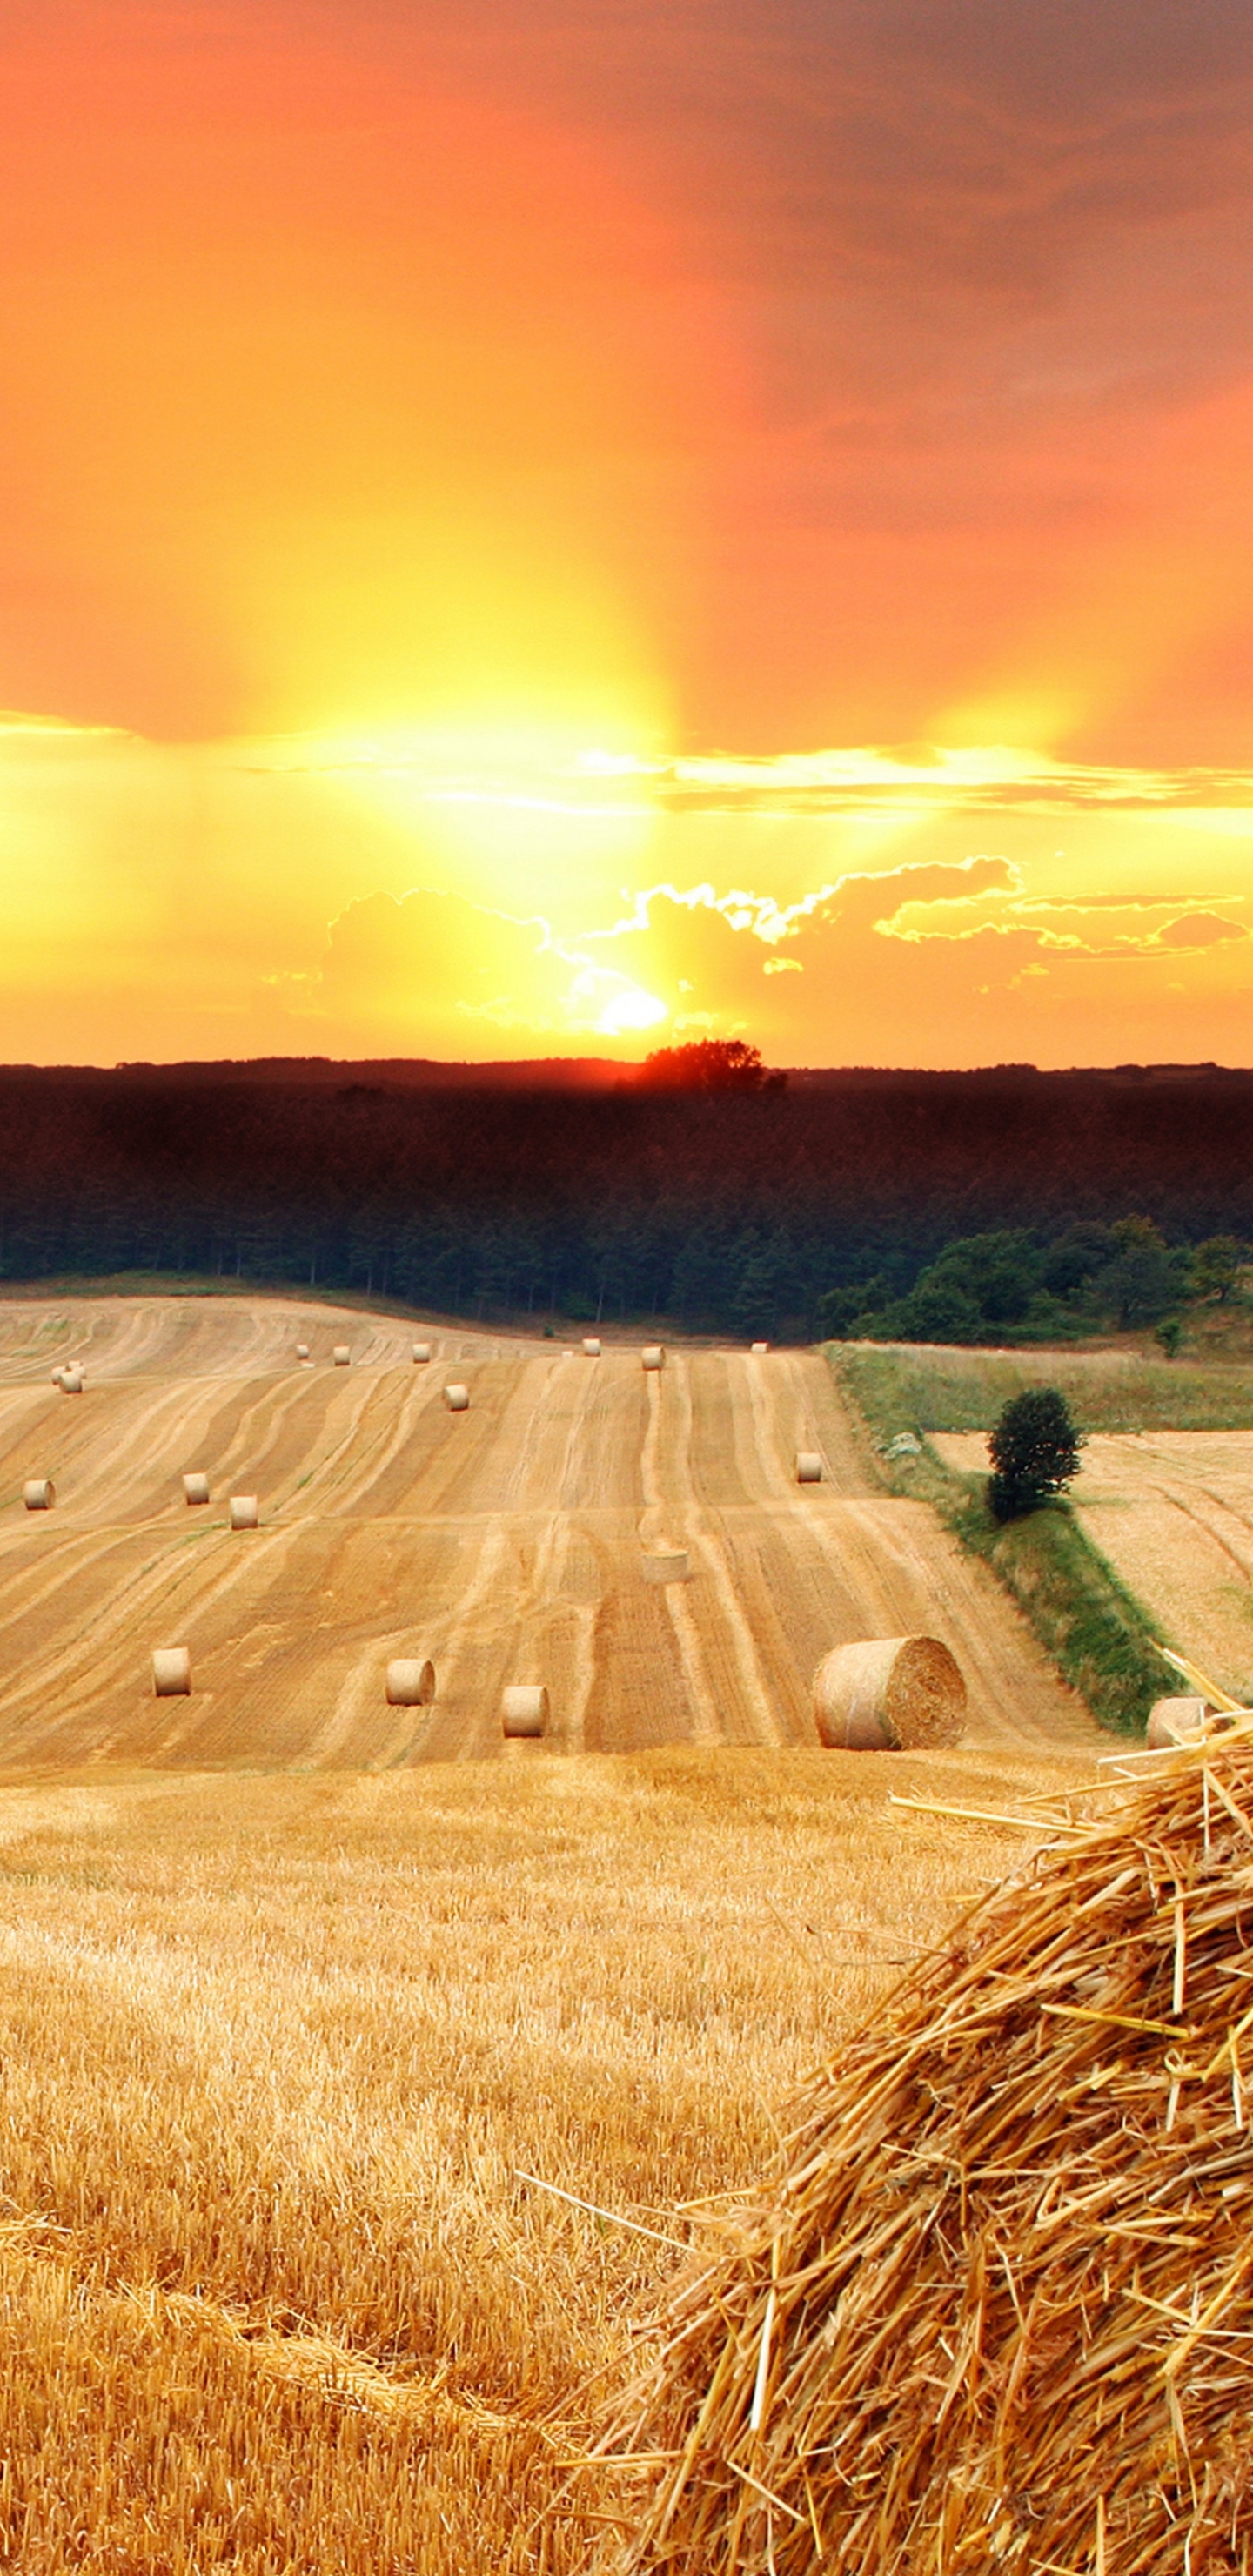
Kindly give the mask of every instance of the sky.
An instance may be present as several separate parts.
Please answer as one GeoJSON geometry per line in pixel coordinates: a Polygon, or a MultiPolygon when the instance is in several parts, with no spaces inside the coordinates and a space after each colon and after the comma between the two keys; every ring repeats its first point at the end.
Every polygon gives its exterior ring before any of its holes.
{"type": "Polygon", "coordinates": [[[104,1063],[255,1055],[638,1056],[688,1037],[745,1036],[776,1064],[1253,1062],[1253,26],[1246,0],[316,0],[5,0],[0,41],[0,1060],[104,1063]]]}

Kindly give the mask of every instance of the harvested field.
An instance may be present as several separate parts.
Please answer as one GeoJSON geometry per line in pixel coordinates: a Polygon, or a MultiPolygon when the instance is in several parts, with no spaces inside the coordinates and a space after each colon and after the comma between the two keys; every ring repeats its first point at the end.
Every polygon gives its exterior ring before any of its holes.
{"type": "Polygon", "coordinates": [[[547,2521],[608,2384],[628,2368],[627,2316],[655,2299],[698,2231],[675,2204],[747,2185],[768,2163],[782,2106],[804,2073],[898,1976],[901,1959],[940,1941],[950,1910],[1022,1851],[1020,1832],[888,1806],[888,1792],[993,1808],[1075,1782],[1074,1763],[962,1749],[929,1757],[683,1749],[619,1759],[524,1759],[299,1778],[102,1771],[0,1782],[0,2423],[0,2558],[35,2576],[86,2566],[127,2576],[586,2576],[605,2499],[585,2486],[547,2521]],[[606,2223],[517,2178],[531,2173],[654,2234],[606,2223]]]}
{"type": "Polygon", "coordinates": [[[0,1651],[10,1678],[0,1710],[0,1763],[392,1769],[427,1760],[502,1758],[500,1690],[519,1674],[548,1685],[554,1751],[626,1752],[664,1743],[812,1745],[811,1673],[824,1651],[855,1637],[931,1633],[950,1647],[967,1678],[973,1743],[1084,1752],[1092,1730],[986,1569],[967,1558],[926,1505],[879,1491],[823,1359],[791,1350],[756,1356],[670,1346],[664,1371],[644,1372],[637,1344],[607,1345],[595,1366],[546,1344],[468,1331],[431,1333],[432,1367],[413,1368],[412,1323],[283,1299],[107,1298],[0,1306],[0,1651]],[[417,1653],[435,1662],[440,1692],[430,1709],[387,1705],[386,1664],[417,1653]],[[152,1698],[149,1654],[173,1637],[190,1648],[196,1687],[179,1702],[152,1698]],[[645,1583],[643,1557],[687,1550],[687,1582],[645,1583]],[[48,1382],[52,1364],[85,1362],[88,1391],[70,1406],[48,1382]],[[256,1493],[261,1527],[232,1544],[226,1498],[256,1493]],[[34,1472],[55,1480],[56,1512],[27,1514],[21,1488],[34,1472]],[[472,1394],[469,1413],[449,1415],[441,1392],[451,1363],[472,1394]],[[180,1481],[192,1459],[214,1498],[189,1514],[180,1481]],[[821,1452],[823,1483],[796,1488],[797,1448],[821,1452]],[[350,1346],[351,1367],[332,1366],[335,1345],[350,1346]]]}
{"type": "Polygon", "coordinates": [[[1118,1778],[1027,1865],[951,1927],[944,1955],[913,1967],[871,2025],[815,2076],[770,2175],[745,2207],[726,2212],[671,2297],[634,2395],[609,2399],[602,2495],[618,2491],[626,2542],[605,2553],[617,2576],[811,2576],[945,2576],[994,2567],[1011,2576],[1094,2569],[1096,2576],[1247,2576],[1253,2545],[1249,2410],[1253,2397],[1253,2147],[1247,2110],[1248,1908],[1253,1888],[1253,1724],[1118,1778]]]}
{"type": "Polygon", "coordinates": [[[628,2317],[658,2294],[698,2226],[677,2204],[744,2188],[768,2161],[788,2094],[966,1899],[1022,1849],[1022,1834],[966,1815],[1060,1792],[1085,1777],[1098,1739],[982,1566],[965,1559],[926,1506],[883,1494],[820,1357],[670,1348],[661,1373],[611,1343],[594,1365],[539,1342],[431,1328],[432,1366],[414,1369],[411,1325],[288,1301],[100,1300],[0,1307],[0,1925],[0,2400],[6,2437],[0,2552],[36,2576],[80,2565],[141,2576],[584,2576],[604,2529],[595,2492],[558,2495],[628,2354],[628,2317]],[[809,1684],[820,1654],[849,1637],[919,1632],[949,1643],[971,1687],[970,1736],[955,1749],[877,1757],[817,1749],[809,1684]],[[501,1689],[518,1678],[548,1685],[553,1725],[543,1743],[503,1739],[501,1689]],[[388,1704],[387,1665],[431,1657],[438,1698],[388,1704]],[[152,1648],[188,1646],[191,1696],[153,1695],[152,1648]],[[63,1405],[49,1370],[70,1355],[88,1362],[85,1396],[63,1405]],[[21,1487],[33,1471],[56,1479],[56,1511],[27,1513],[21,1487]],[[231,1536],[226,1502],[256,1492],[261,1527],[231,1536]],[[687,1580],[645,1581],[644,1559],[687,1556],[687,1580]],[[797,1490],[795,1450],[822,1451],[823,1484],[797,1490]],[[454,1374],[472,1388],[469,1413],[450,1416],[441,1389],[454,1374]],[[187,1510],[188,1462],[209,1479],[211,1502],[187,1510]]]}
{"type": "MultiPolygon", "coordinates": [[[[1070,1497],[1086,1533],[1158,1623],[1167,1640],[1192,1657],[1233,1696],[1253,1702],[1253,1434],[1246,1432],[1187,1432],[1164,1430],[1122,1436],[1092,1434],[1070,1497]]],[[[979,1434],[935,1435],[932,1443],[947,1463],[967,1471],[987,1469],[986,1443],[979,1434]]]]}

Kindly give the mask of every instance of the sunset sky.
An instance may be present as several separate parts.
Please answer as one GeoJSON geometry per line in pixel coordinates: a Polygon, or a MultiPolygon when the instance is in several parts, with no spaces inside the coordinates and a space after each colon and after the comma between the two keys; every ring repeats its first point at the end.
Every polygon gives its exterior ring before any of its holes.
{"type": "Polygon", "coordinates": [[[68,1062],[271,1054],[633,1057],[683,1036],[747,1035],[777,1064],[1253,1060],[1253,14],[1246,0],[110,0],[6,0],[0,58],[0,1060],[68,1062]]]}

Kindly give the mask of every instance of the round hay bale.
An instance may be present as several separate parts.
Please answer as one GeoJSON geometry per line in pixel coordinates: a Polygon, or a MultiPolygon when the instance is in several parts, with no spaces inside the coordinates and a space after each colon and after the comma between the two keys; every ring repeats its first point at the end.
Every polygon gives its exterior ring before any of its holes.
{"type": "Polygon", "coordinates": [[[307,1360],[310,1356],[310,1346],[305,1341],[299,1341],[295,1347],[295,1354],[298,1360],[307,1360]]]}
{"type": "Polygon", "coordinates": [[[582,1344],[583,1354],[589,1357],[599,1358],[601,1354],[601,1340],[596,1337],[585,1337],[582,1344]]]}
{"type": "Polygon", "coordinates": [[[1207,1733],[1211,1714],[1209,1703],[1201,1697],[1181,1695],[1163,1697],[1155,1702],[1151,1710],[1146,1731],[1146,1744],[1153,1749],[1164,1749],[1199,1739],[1207,1733]]]}
{"type": "Polygon", "coordinates": [[[429,1363],[432,1355],[432,1347],[430,1343],[415,1341],[412,1345],[412,1359],[414,1364],[420,1365],[429,1363]]]}
{"type": "Polygon", "coordinates": [[[210,1487],[207,1475],[198,1471],[183,1474],[182,1484],[186,1505],[191,1506],[207,1505],[210,1500],[210,1487]]]}
{"type": "Polygon", "coordinates": [[[916,1635],[885,1640],[861,1640],[835,1648],[821,1661],[814,1675],[814,1710],[820,1741],[830,1749],[919,1749],[956,1744],[964,1730],[967,1695],[964,1680],[948,1647],[934,1638],[916,1635]]]}
{"type": "Polygon", "coordinates": [[[433,1663],[428,1658],[405,1657],[389,1660],[386,1673],[386,1697],[389,1704],[408,1707],[428,1705],[435,1698],[436,1680],[433,1663]]]}
{"type": "Polygon", "coordinates": [[[61,1389],[64,1371],[62,1366],[56,1366],[51,1373],[51,1382],[55,1388],[61,1389]]]}
{"type": "Polygon", "coordinates": [[[770,1345],[766,1340],[752,1342],[750,1349],[752,1355],[763,1355],[768,1352],[770,1345]]]}
{"type": "Polygon", "coordinates": [[[541,1685],[510,1685],[503,1690],[501,1706],[502,1726],[505,1737],[512,1739],[541,1737],[547,1725],[550,1712],[549,1695],[546,1687],[541,1685]]]}
{"type": "Polygon", "coordinates": [[[929,1938],[936,1944],[826,2058],[788,2111],[786,2142],[713,2238],[704,2231],[633,2346],[630,2381],[606,2400],[594,2453],[603,2465],[594,2500],[624,2515],[624,2534],[604,2556],[616,2576],[810,2576],[1036,2576],[1049,2569],[1150,2576],[1241,2570],[1253,2565],[1253,2492],[1247,2468],[1253,2388],[1248,2051],[1237,2044],[1247,1990],[1253,1728],[1237,1726],[1127,1784],[1079,1830],[1004,1854],[1009,1876],[929,1938]]]}
{"type": "Polygon", "coordinates": [[[333,1347],[332,1357],[334,1367],[347,1367],[351,1360],[350,1346],[340,1344],[333,1347]]]}
{"type": "Polygon", "coordinates": [[[645,1583],[656,1585],[688,1580],[690,1575],[690,1558],[687,1549],[658,1550],[643,1555],[640,1564],[645,1583]]]}
{"type": "Polygon", "coordinates": [[[664,1368],[666,1355],[664,1345],[649,1345],[642,1348],[642,1365],[645,1371],[659,1371],[664,1368]]]}
{"type": "Polygon", "coordinates": [[[25,1507],[28,1511],[49,1510],[55,1504],[55,1486],[49,1477],[27,1480],[23,1488],[23,1499],[25,1507]]]}
{"type": "Polygon", "coordinates": [[[156,1697],[189,1694],[192,1686],[189,1648],[181,1646],[155,1650],[152,1656],[153,1686],[156,1697]]]}
{"type": "Polygon", "coordinates": [[[795,1461],[795,1469],[796,1481],[801,1484],[816,1483],[823,1481],[824,1470],[822,1457],[819,1453],[808,1451],[797,1451],[795,1461]]]}
{"type": "Polygon", "coordinates": [[[259,1526],[258,1499],[254,1496],[235,1495],[229,1498],[229,1515],[230,1525],[233,1530],[254,1529],[259,1526]]]}
{"type": "Polygon", "coordinates": [[[468,1387],[462,1382],[447,1384],[443,1391],[443,1400],[449,1412],[460,1412],[468,1409],[470,1400],[468,1387]]]}
{"type": "Polygon", "coordinates": [[[60,1382],[62,1391],[68,1395],[76,1395],[84,1392],[85,1380],[82,1370],[68,1366],[61,1371],[60,1382]]]}

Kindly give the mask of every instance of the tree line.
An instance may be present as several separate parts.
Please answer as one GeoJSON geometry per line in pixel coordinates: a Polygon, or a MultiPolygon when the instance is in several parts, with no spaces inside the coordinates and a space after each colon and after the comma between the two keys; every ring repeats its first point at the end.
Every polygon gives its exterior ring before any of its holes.
{"type": "Polygon", "coordinates": [[[969,1075],[861,1074],[689,1085],[665,1075],[618,1089],[534,1089],[441,1081],[302,1078],[300,1066],[0,1070],[0,1279],[161,1271],[368,1291],[472,1319],[524,1315],[589,1322],[668,1317],[688,1327],[777,1338],[861,1329],[917,1338],[1042,1338],[1104,1318],[1123,1324],[1167,1319],[1189,1295],[1228,1295],[1212,1266],[1253,1234],[1253,1075],[1204,1071],[1186,1080],[1004,1069],[969,1075]]]}

